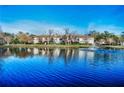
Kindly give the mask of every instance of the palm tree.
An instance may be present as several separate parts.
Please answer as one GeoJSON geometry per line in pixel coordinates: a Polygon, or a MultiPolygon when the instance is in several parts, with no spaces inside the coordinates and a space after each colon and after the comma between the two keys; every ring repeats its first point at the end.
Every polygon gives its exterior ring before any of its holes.
{"type": "Polygon", "coordinates": [[[23,34],[23,32],[21,31],[19,31],[19,34],[23,34]]]}
{"type": "Polygon", "coordinates": [[[105,38],[103,37],[103,33],[98,32],[95,30],[91,30],[93,31],[90,31],[88,35],[93,37],[95,42],[100,42],[101,40],[101,39],[105,38]]]}
{"type": "Polygon", "coordinates": [[[117,35],[114,34],[111,36],[115,42],[115,43],[117,46],[120,42],[120,37],[117,35]]]}
{"type": "Polygon", "coordinates": [[[97,34],[96,30],[91,30],[93,31],[89,31],[88,35],[91,36],[95,37],[96,33],[97,34]]]}

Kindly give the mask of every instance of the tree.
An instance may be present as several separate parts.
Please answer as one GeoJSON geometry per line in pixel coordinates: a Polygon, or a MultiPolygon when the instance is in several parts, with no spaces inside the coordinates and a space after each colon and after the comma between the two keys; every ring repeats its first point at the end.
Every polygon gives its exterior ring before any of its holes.
{"type": "Polygon", "coordinates": [[[29,43],[29,41],[32,39],[28,36],[30,35],[25,34],[27,33],[19,32],[18,36],[17,34],[17,38],[18,38],[20,42],[24,44],[29,43]]]}
{"type": "Polygon", "coordinates": [[[50,37],[53,33],[53,29],[49,29],[48,34],[49,32],[50,37]]]}
{"type": "Polygon", "coordinates": [[[124,45],[124,32],[121,32],[120,39],[120,44],[123,45],[124,45]]]}
{"type": "Polygon", "coordinates": [[[7,44],[9,45],[11,43],[12,37],[8,36],[5,36],[4,38],[7,44]]]}
{"type": "Polygon", "coordinates": [[[64,42],[65,44],[69,44],[69,28],[66,28],[64,29],[65,33],[64,38],[64,42]]]}
{"type": "Polygon", "coordinates": [[[89,31],[88,36],[92,36],[93,37],[95,42],[97,42],[101,41],[101,39],[105,38],[103,37],[103,33],[98,32],[95,30],[91,30],[93,31],[89,31]]]}
{"type": "Polygon", "coordinates": [[[96,33],[97,34],[96,30],[91,30],[93,31],[89,31],[88,35],[91,36],[95,37],[96,33]]]}
{"type": "Polygon", "coordinates": [[[93,30],[89,32],[88,35],[93,37],[96,38],[97,38],[98,35],[100,35],[98,31],[97,33],[96,30],[93,30]]]}
{"type": "Polygon", "coordinates": [[[49,29],[48,34],[49,32],[49,38],[48,43],[52,42],[52,35],[54,31],[53,29],[49,29]]]}
{"type": "Polygon", "coordinates": [[[124,41],[124,32],[122,32],[121,35],[121,41],[124,41]]]}
{"type": "Polygon", "coordinates": [[[19,44],[20,42],[18,38],[13,38],[11,42],[13,44],[19,44]]]}
{"type": "Polygon", "coordinates": [[[70,34],[69,33],[69,28],[65,28],[64,30],[66,35],[70,34]]]}
{"type": "Polygon", "coordinates": [[[114,34],[109,32],[110,31],[105,31],[101,33],[99,32],[95,32],[97,31],[93,30],[91,31],[90,31],[88,35],[91,36],[93,36],[95,40],[95,42],[99,42],[104,41],[106,45],[107,44],[118,44],[119,42],[119,37],[118,36],[114,34]]]}
{"type": "Polygon", "coordinates": [[[115,39],[116,45],[120,44],[120,40],[119,36],[115,35],[113,37],[114,41],[115,39]]]}
{"type": "Polygon", "coordinates": [[[23,34],[23,32],[21,31],[19,31],[19,34],[23,34]]]}

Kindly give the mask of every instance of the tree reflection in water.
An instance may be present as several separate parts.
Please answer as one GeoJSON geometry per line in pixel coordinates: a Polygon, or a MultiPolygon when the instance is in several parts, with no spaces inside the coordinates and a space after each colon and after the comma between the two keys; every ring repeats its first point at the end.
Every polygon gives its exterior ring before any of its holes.
{"type": "Polygon", "coordinates": [[[9,48],[0,48],[0,73],[2,73],[3,69],[4,62],[4,58],[9,57],[11,54],[9,50],[9,48]]]}
{"type": "Polygon", "coordinates": [[[10,56],[12,56],[22,58],[26,58],[30,56],[30,57],[37,56],[44,56],[48,58],[48,63],[50,64],[54,63],[56,59],[62,58],[63,59],[65,64],[68,64],[72,62],[86,62],[90,64],[91,65],[97,66],[98,65],[102,63],[100,62],[104,62],[104,64],[107,64],[111,62],[116,59],[116,60],[123,57],[121,56],[124,56],[124,53],[118,52],[120,53],[121,53],[121,54],[117,56],[117,52],[119,51],[111,52],[113,51],[105,52],[109,50],[89,51],[84,51],[77,48],[0,48],[0,64],[4,61],[2,60],[10,56]]]}

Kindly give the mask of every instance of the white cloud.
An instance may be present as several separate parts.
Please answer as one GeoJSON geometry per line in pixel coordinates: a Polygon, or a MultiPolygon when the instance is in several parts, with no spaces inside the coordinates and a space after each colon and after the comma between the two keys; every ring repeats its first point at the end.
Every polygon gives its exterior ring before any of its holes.
{"type": "Polygon", "coordinates": [[[55,33],[63,34],[64,32],[64,28],[70,28],[70,32],[71,31],[82,34],[87,33],[89,32],[87,31],[93,30],[100,31],[98,32],[108,31],[116,34],[120,34],[123,30],[124,32],[124,27],[120,27],[112,24],[110,25],[104,25],[93,23],[93,22],[88,25],[88,27],[83,28],[85,27],[80,28],[82,27],[77,27],[72,25],[68,25],[52,24],[43,22],[39,22],[28,20],[20,20],[22,21],[10,22],[6,23],[4,22],[0,22],[0,27],[1,25],[4,32],[14,33],[18,33],[19,31],[28,32],[34,34],[47,34],[49,29],[53,29],[54,30],[54,34],[55,33]]]}
{"type": "Polygon", "coordinates": [[[108,31],[115,34],[122,34],[120,33],[124,31],[124,27],[117,26],[113,24],[108,25],[104,25],[92,23],[90,23],[88,27],[88,30],[96,30],[97,32],[101,32],[108,31]]]}
{"type": "Polygon", "coordinates": [[[55,33],[63,34],[64,32],[64,28],[70,28],[70,31],[75,31],[77,33],[84,33],[87,31],[83,28],[81,28],[74,26],[70,25],[66,26],[68,25],[51,24],[43,22],[37,22],[29,20],[25,20],[21,21],[17,21],[12,23],[13,22],[9,23],[7,23],[3,22],[5,23],[1,22],[0,25],[1,25],[4,32],[14,33],[18,33],[19,31],[32,33],[33,34],[43,34],[48,33],[49,28],[50,29],[53,29],[55,33]]]}

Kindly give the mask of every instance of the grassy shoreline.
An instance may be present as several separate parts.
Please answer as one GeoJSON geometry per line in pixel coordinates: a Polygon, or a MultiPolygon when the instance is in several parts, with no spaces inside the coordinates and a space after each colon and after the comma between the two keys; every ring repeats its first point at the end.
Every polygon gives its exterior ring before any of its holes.
{"type": "Polygon", "coordinates": [[[18,47],[25,48],[87,48],[91,46],[92,45],[58,45],[54,44],[44,45],[40,44],[42,45],[38,44],[11,44],[9,45],[0,45],[1,48],[20,48],[18,47]]]}
{"type": "MultiPolygon", "coordinates": [[[[92,46],[93,45],[80,45],[74,44],[76,45],[71,44],[67,45],[63,45],[57,44],[59,45],[55,44],[51,44],[47,45],[41,44],[11,44],[9,45],[0,45],[0,48],[21,48],[19,47],[24,48],[88,48],[92,46]]],[[[112,48],[113,49],[124,49],[124,46],[120,46],[106,45],[102,45],[104,46],[100,46],[99,48],[103,48],[108,49],[112,48]]]]}

